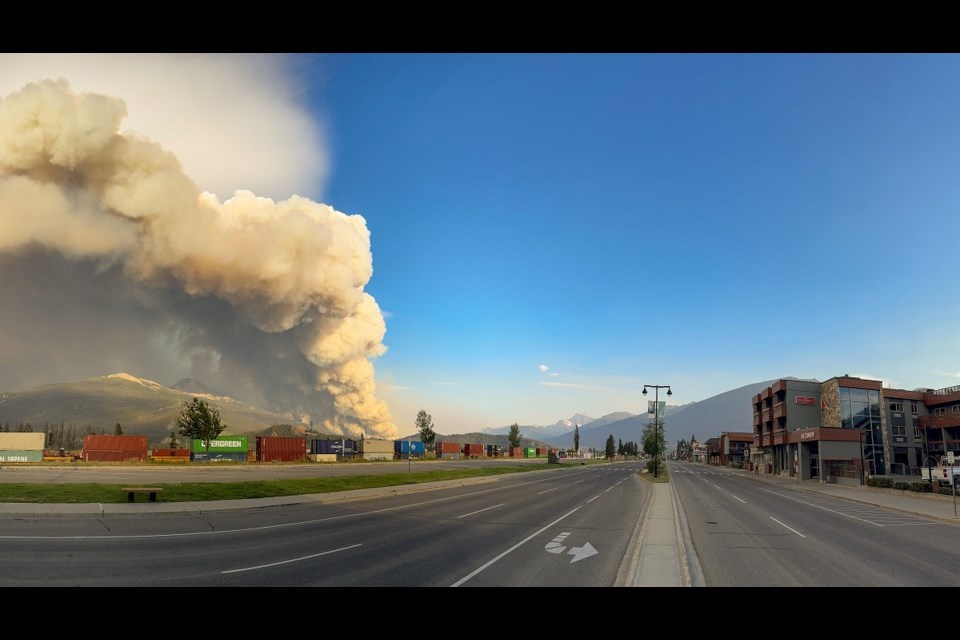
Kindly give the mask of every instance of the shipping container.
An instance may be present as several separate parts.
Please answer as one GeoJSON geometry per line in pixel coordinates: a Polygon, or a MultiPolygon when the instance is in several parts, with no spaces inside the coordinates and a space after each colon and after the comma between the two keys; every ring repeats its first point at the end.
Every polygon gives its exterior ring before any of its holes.
{"type": "Polygon", "coordinates": [[[305,437],[267,436],[256,436],[256,458],[258,462],[294,462],[307,460],[307,446],[305,437]]]}
{"type": "Polygon", "coordinates": [[[34,449],[26,450],[4,449],[0,451],[0,462],[6,463],[29,462],[43,462],[43,449],[38,450],[34,449]]]}
{"type": "Polygon", "coordinates": [[[89,434],[84,436],[83,445],[83,450],[103,450],[108,451],[131,450],[138,450],[143,449],[146,453],[148,446],[148,436],[144,435],[103,435],[89,434]]]}
{"type": "Polygon", "coordinates": [[[404,460],[411,456],[415,458],[422,458],[424,453],[426,453],[426,447],[421,440],[398,440],[394,442],[393,453],[404,460]]]}
{"type": "Polygon", "coordinates": [[[365,439],[361,441],[361,454],[363,459],[370,460],[392,460],[394,455],[394,441],[383,439],[365,439]]]}
{"type": "Polygon", "coordinates": [[[190,455],[190,451],[188,449],[176,448],[154,448],[151,452],[151,457],[181,457],[189,459],[190,455]]]}
{"type": "Polygon", "coordinates": [[[539,456],[538,457],[547,455],[548,451],[546,447],[537,447],[536,450],[536,456],[539,456]]]}
{"type": "MultiPolygon", "coordinates": [[[[248,435],[228,435],[222,434],[210,442],[209,453],[242,453],[246,454],[249,449],[248,435]]],[[[191,451],[196,452],[208,452],[202,439],[191,439],[191,451]]]]}
{"type": "Polygon", "coordinates": [[[311,439],[309,443],[309,452],[312,454],[328,454],[347,455],[352,456],[356,448],[356,441],[348,439],[311,439]]]}
{"type": "Polygon", "coordinates": [[[536,448],[532,447],[528,447],[524,448],[524,457],[529,458],[537,457],[536,456],[536,448]]]}
{"type": "Polygon", "coordinates": [[[190,460],[194,462],[208,462],[212,463],[219,462],[233,462],[246,463],[249,455],[245,452],[215,452],[211,451],[209,455],[204,452],[191,451],[190,454],[190,460]]]}
{"type": "Polygon", "coordinates": [[[147,449],[137,450],[91,450],[83,449],[83,460],[87,462],[119,462],[146,461],[147,457],[147,449]]]}
{"type": "Polygon", "coordinates": [[[509,457],[524,457],[524,451],[522,447],[509,447],[509,457]]]}
{"type": "Polygon", "coordinates": [[[308,455],[309,459],[314,462],[336,462],[338,459],[338,455],[331,453],[312,453],[308,455]]]}
{"type": "Polygon", "coordinates": [[[46,434],[41,432],[2,432],[0,435],[0,450],[12,450],[33,451],[38,450],[42,452],[46,439],[46,434]]]}
{"type": "Polygon", "coordinates": [[[435,445],[436,454],[439,456],[446,453],[454,453],[459,454],[461,451],[461,445],[457,442],[437,442],[435,445]]]}
{"type": "Polygon", "coordinates": [[[147,460],[148,444],[148,435],[105,435],[89,434],[84,436],[83,447],[83,461],[109,462],[142,461],[147,460]]]}
{"type": "Polygon", "coordinates": [[[462,451],[463,455],[467,458],[476,458],[484,456],[484,445],[480,444],[464,444],[462,451]]]}
{"type": "Polygon", "coordinates": [[[486,446],[486,457],[499,457],[503,453],[500,446],[491,444],[486,446]]]}
{"type": "Polygon", "coordinates": [[[439,459],[461,459],[463,454],[459,452],[454,452],[446,453],[448,452],[441,453],[437,453],[436,456],[439,459]]]}

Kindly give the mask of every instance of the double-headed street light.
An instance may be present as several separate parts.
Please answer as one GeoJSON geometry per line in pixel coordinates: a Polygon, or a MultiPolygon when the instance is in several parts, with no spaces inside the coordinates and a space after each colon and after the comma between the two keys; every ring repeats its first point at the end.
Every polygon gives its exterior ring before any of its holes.
{"type": "Polygon", "coordinates": [[[645,384],[643,387],[642,394],[647,396],[647,388],[655,388],[655,401],[654,405],[655,411],[655,447],[654,466],[655,478],[658,477],[659,442],[659,407],[658,394],[660,388],[666,388],[668,396],[672,395],[672,391],[669,385],[649,385],[645,384]]]}

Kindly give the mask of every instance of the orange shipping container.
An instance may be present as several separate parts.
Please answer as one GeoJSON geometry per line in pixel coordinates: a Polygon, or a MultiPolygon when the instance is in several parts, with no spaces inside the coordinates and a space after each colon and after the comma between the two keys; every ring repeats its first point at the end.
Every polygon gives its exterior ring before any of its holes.
{"type": "Polygon", "coordinates": [[[103,435],[89,434],[84,436],[83,445],[83,450],[124,451],[138,451],[142,449],[145,455],[148,447],[148,436],[144,435],[103,435]]]}
{"type": "Polygon", "coordinates": [[[443,453],[461,453],[461,447],[459,443],[455,442],[437,442],[436,445],[436,453],[440,454],[443,453]]]}
{"type": "Polygon", "coordinates": [[[305,437],[265,436],[256,436],[256,457],[258,462],[289,462],[307,460],[307,443],[305,437]]]}

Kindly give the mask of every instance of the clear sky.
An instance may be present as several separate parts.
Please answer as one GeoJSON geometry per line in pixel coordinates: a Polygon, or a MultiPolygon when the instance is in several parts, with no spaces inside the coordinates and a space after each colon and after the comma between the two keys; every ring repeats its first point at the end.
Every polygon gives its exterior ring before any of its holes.
{"type": "MultiPolygon", "coordinates": [[[[295,194],[363,218],[369,231],[373,270],[365,288],[383,311],[385,352],[372,358],[378,396],[402,436],[413,433],[417,410],[427,410],[439,433],[460,433],[514,423],[545,425],[580,412],[596,417],[617,411],[646,412],[643,384],[672,385],[671,405],[699,401],[743,385],[786,376],[823,379],[845,374],[876,378],[898,389],[960,385],[960,299],[955,295],[960,213],[960,56],[949,54],[376,54],[272,56],[164,56],[165,65],[143,74],[144,57],[0,56],[0,96],[59,72],[78,90],[101,92],[127,100],[127,125],[171,150],[198,185],[226,199],[238,188],[280,201],[295,194]]],[[[175,363],[165,369],[129,371],[170,385],[175,363]]]]}

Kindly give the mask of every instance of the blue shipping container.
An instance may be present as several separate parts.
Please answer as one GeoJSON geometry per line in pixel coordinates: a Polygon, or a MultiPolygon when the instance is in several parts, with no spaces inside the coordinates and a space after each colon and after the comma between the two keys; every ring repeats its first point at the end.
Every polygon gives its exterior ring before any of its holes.
{"type": "Polygon", "coordinates": [[[421,441],[397,440],[395,443],[395,453],[404,454],[423,455],[425,452],[425,444],[421,441]]]}
{"type": "Polygon", "coordinates": [[[352,455],[356,447],[356,441],[347,439],[312,439],[309,443],[310,454],[325,454],[352,455]]]}

